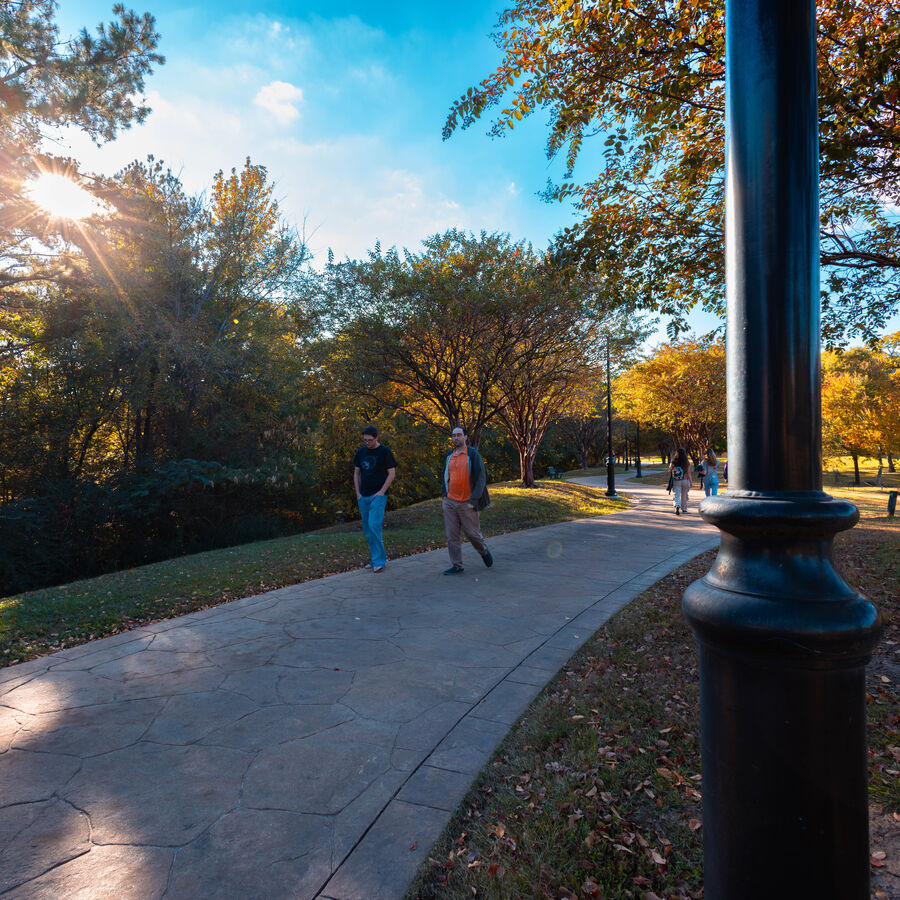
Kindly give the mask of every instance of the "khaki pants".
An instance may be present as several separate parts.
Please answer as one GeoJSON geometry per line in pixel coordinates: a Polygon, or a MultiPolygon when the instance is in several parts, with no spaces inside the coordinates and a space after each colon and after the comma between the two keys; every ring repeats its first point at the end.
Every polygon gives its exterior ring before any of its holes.
{"type": "Polygon", "coordinates": [[[453,500],[448,497],[443,497],[442,506],[450,560],[452,565],[462,566],[461,532],[465,532],[466,537],[476,550],[482,555],[487,552],[486,544],[480,530],[479,512],[472,508],[468,502],[462,502],[453,500]]]}
{"type": "Polygon", "coordinates": [[[688,501],[688,495],[692,482],[690,478],[683,479],[674,481],[673,486],[673,498],[674,506],[677,510],[680,507],[683,511],[687,511],[688,501]]]}

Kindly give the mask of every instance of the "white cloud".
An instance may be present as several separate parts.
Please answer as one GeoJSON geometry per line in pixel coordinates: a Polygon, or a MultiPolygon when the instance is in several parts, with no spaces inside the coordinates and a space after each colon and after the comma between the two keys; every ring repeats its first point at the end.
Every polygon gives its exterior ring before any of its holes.
{"type": "Polygon", "coordinates": [[[299,111],[295,105],[303,101],[303,90],[287,82],[281,81],[274,81],[260,88],[254,99],[254,104],[269,112],[279,124],[286,125],[296,120],[299,116],[299,111]]]}
{"type": "Polygon", "coordinates": [[[515,196],[519,194],[519,189],[514,181],[508,185],[507,191],[510,195],[515,196]]]}

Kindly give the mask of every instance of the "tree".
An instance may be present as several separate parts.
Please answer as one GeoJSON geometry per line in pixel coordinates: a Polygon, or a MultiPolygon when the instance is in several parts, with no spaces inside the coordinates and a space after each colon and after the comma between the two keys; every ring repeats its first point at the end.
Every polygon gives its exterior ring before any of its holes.
{"type": "Polygon", "coordinates": [[[590,316],[590,294],[587,285],[567,272],[556,269],[548,259],[541,264],[528,266],[520,275],[514,300],[517,308],[512,327],[517,338],[515,347],[507,365],[498,370],[495,388],[500,399],[497,415],[519,455],[521,480],[524,487],[535,487],[534,461],[549,424],[563,414],[576,400],[580,390],[593,373],[597,343],[597,326],[590,316]]]}
{"type": "Polygon", "coordinates": [[[629,368],[616,379],[615,395],[619,413],[644,425],[663,430],[670,435],[675,446],[686,448],[696,463],[702,457],[706,447],[718,444],[724,432],[726,404],[725,351],[722,342],[707,342],[688,339],[675,344],[662,346],[648,359],[629,368]]]}
{"type": "Polygon", "coordinates": [[[886,434],[885,441],[889,471],[893,474],[896,470],[895,463],[895,457],[900,454],[900,331],[886,336],[879,341],[879,347],[884,356],[884,364],[888,375],[892,400],[884,405],[885,415],[886,420],[882,426],[886,434]]]}
{"type": "Polygon", "coordinates": [[[330,501],[319,498],[309,462],[310,438],[309,363],[302,346],[306,325],[299,288],[306,252],[301,238],[283,222],[264,168],[247,163],[243,170],[217,176],[208,201],[186,195],[178,179],[153,159],[101,183],[104,196],[119,214],[82,223],[86,252],[73,254],[80,276],[66,284],[30,284],[31,307],[0,314],[0,501],[0,591],[38,586],[216,546],[280,534],[319,522],[330,501]]]}
{"type": "MultiPolygon", "coordinates": [[[[724,6],[717,0],[639,0],[590,5],[579,1],[554,4],[517,0],[501,14],[494,38],[504,56],[497,69],[453,104],[444,131],[445,138],[506,102],[494,119],[492,134],[501,135],[542,106],[551,115],[547,156],[565,152],[567,171],[563,184],[548,187],[547,198],[572,199],[585,218],[561,237],[560,251],[610,274],[641,273],[655,285],[645,302],[674,317],[676,328],[686,329],[685,313],[697,302],[721,314],[724,304],[724,6]],[[586,138],[604,139],[604,169],[579,185],[571,180],[573,169],[586,138]]],[[[900,223],[895,211],[900,185],[900,108],[895,63],[900,54],[896,4],[890,0],[820,0],[818,19],[822,263],[825,268],[823,332],[828,342],[839,342],[854,334],[872,341],[900,301],[900,223]]]]}
{"type": "MultiPolygon", "coordinates": [[[[325,368],[357,393],[388,409],[400,409],[442,433],[459,423],[468,427],[471,445],[478,446],[484,426],[497,419],[518,451],[523,485],[534,486],[533,463],[549,424],[564,413],[590,372],[597,346],[597,327],[611,305],[598,280],[560,267],[550,255],[536,253],[523,243],[513,244],[508,235],[472,236],[456,230],[426,238],[422,254],[374,251],[365,262],[330,263],[324,275],[321,304],[331,334],[325,368]]],[[[627,327],[619,339],[623,346],[637,337],[627,327]]],[[[619,326],[626,320],[620,310],[616,312],[619,326]]]]}
{"type": "Polygon", "coordinates": [[[535,256],[523,243],[513,243],[508,235],[470,235],[455,229],[424,239],[422,253],[373,250],[366,260],[329,264],[324,274],[319,301],[325,326],[334,336],[327,344],[329,370],[358,393],[379,406],[404,411],[442,433],[459,424],[467,427],[472,445],[477,447],[485,424],[494,418],[507,399],[496,388],[499,375],[516,357],[522,323],[516,318],[522,307],[516,295],[523,265],[535,256]]]}
{"type": "Polygon", "coordinates": [[[605,431],[606,422],[600,412],[605,400],[602,396],[600,386],[603,379],[603,372],[597,367],[590,376],[579,384],[567,407],[558,419],[556,424],[567,445],[575,455],[582,469],[589,469],[591,453],[605,431]]]}
{"type": "Polygon", "coordinates": [[[292,303],[299,294],[299,278],[308,257],[303,239],[282,218],[264,167],[246,161],[242,172],[216,173],[208,205],[185,195],[178,179],[153,158],[147,163],[134,163],[108,185],[105,195],[122,213],[102,233],[98,227],[91,237],[91,259],[95,276],[106,292],[123,300],[131,316],[136,383],[142,403],[133,406],[128,443],[132,460],[157,456],[170,458],[198,452],[197,432],[204,433],[205,453],[215,452],[210,445],[212,433],[238,435],[255,444],[244,428],[223,429],[234,413],[243,419],[257,403],[253,375],[278,355],[284,376],[296,368],[297,353],[292,351],[294,326],[292,303]]]}
{"type": "Polygon", "coordinates": [[[208,204],[186,195],[178,179],[158,161],[133,165],[103,185],[105,198],[117,207],[119,215],[84,225],[89,254],[78,257],[82,279],[75,285],[31,287],[36,296],[30,313],[0,318],[0,339],[6,339],[0,363],[6,403],[0,416],[7,481],[19,495],[50,481],[67,478],[106,479],[117,472],[157,466],[188,456],[242,466],[278,457],[297,444],[288,424],[300,415],[304,360],[297,350],[297,282],[307,254],[302,240],[283,222],[264,168],[247,162],[242,172],[218,173],[208,204]]]}
{"type": "Polygon", "coordinates": [[[860,485],[859,457],[879,459],[879,476],[885,454],[892,454],[900,448],[900,427],[897,422],[900,409],[900,380],[896,365],[887,352],[896,341],[896,334],[874,349],[855,348],[844,353],[826,352],[823,356],[822,414],[823,418],[823,445],[827,455],[850,455],[854,462],[854,483],[860,485]]]}
{"type": "Polygon", "coordinates": [[[114,21],[99,25],[95,36],[84,30],[72,40],[61,40],[54,18],[56,4],[51,0],[17,0],[0,4],[0,234],[0,305],[18,308],[35,298],[21,290],[23,285],[74,276],[65,240],[78,234],[40,209],[28,194],[27,185],[40,171],[60,172],[76,181],[80,177],[72,160],[58,159],[41,150],[42,141],[52,127],[71,126],[86,131],[97,143],[113,138],[118,131],[144,119],[150,110],[140,100],[145,78],[156,64],[163,64],[164,58],[156,53],[158,38],[153,17],[148,12],[140,16],[118,4],[113,7],[114,21]],[[49,244],[54,252],[48,255],[42,252],[49,244]]]}
{"type": "Polygon", "coordinates": [[[62,41],[54,19],[56,3],[51,0],[15,0],[3,3],[0,15],[3,41],[0,47],[0,98],[4,111],[0,133],[6,145],[13,141],[21,146],[35,147],[49,125],[75,125],[96,140],[108,140],[114,137],[118,129],[143,120],[150,110],[139,100],[145,76],[165,60],[155,52],[158,42],[154,19],[148,12],[140,16],[118,3],[113,8],[115,21],[97,26],[97,35],[93,36],[84,28],[75,39],[62,41]]]}

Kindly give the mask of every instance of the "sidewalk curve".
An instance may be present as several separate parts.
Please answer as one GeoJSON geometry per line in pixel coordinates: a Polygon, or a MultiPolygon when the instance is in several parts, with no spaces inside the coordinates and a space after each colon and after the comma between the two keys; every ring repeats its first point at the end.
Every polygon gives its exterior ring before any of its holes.
{"type": "Polygon", "coordinates": [[[274,591],[124,633],[0,671],[0,895],[6,900],[240,898],[401,898],[432,844],[497,744],[559,667],[616,611],[682,562],[718,543],[718,533],[695,514],[676,519],[664,488],[631,482],[622,486],[638,502],[625,512],[488,538],[496,564],[487,570],[470,546],[464,546],[465,575],[443,578],[447,552],[435,551],[390,562],[384,572],[353,571],[274,591]]]}

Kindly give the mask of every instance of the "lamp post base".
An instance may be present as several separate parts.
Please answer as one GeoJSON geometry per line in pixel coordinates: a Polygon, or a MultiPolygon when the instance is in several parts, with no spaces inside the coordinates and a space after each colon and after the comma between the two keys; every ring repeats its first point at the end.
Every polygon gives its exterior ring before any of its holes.
{"type": "Polygon", "coordinates": [[[831,564],[833,534],[853,526],[859,515],[852,505],[818,492],[775,494],[736,492],[726,497],[708,497],[701,505],[701,516],[722,530],[721,549],[712,570],[685,591],[683,609],[700,645],[701,719],[704,817],[705,895],[709,900],[810,897],[863,900],[869,897],[868,819],[865,726],[865,665],[881,630],[880,616],[871,604],[845,584],[831,564]]]}

